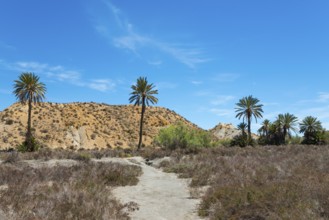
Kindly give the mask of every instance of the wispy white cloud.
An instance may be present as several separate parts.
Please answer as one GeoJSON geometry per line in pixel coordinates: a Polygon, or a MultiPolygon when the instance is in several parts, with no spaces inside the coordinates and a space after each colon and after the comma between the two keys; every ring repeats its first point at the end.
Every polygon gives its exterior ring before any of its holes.
{"type": "Polygon", "coordinates": [[[314,103],[328,103],[329,101],[329,93],[327,92],[319,92],[317,95],[317,97],[313,99],[306,99],[298,101],[296,104],[300,105],[314,103]]]}
{"type": "Polygon", "coordinates": [[[235,97],[231,95],[229,95],[223,96],[225,95],[222,95],[218,96],[213,100],[211,102],[212,105],[220,105],[225,104],[234,99],[235,99],[235,97]]]}
{"type": "Polygon", "coordinates": [[[195,96],[206,97],[210,97],[214,96],[212,91],[206,90],[199,90],[201,91],[197,91],[195,92],[195,96]]]}
{"type": "Polygon", "coordinates": [[[108,79],[96,79],[98,80],[93,80],[90,82],[86,84],[89,88],[103,92],[109,91],[114,89],[116,85],[115,83],[108,79]]]}
{"type": "Polygon", "coordinates": [[[232,82],[238,79],[240,76],[239,74],[231,73],[221,73],[216,75],[215,75],[212,80],[219,82],[232,82]]]}
{"type": "Polygon", "coordinates": [[[191,82],[192,84],[197,86],[203,84],[203,82],[202,81],[192,80],[191,82]]]}
{"type": "Polygon", "coordinates": [[[326,102],[329,102],[329,93],[327,92],[320,92],[318,95],[317,101],[320,102],[324,102],[322,103],[326,102]]]}
{"type": "MultiPolygon", "coordinates": [[[[113,45],[118,48],[124,49],[130,51],[139,57],[148,60],[148,58],[144,58],[141,54],[143,49],[152,49],[161,53],[166,54],[170,56],[177,61],[191,68],[195,68],[199,64],[204,63],[210,61],[203,56],[203,52],[200,48],[193,46],[184,45],[175,43],[175,44],[162,41],[148,35],[135,30],[134,25],[130,22],[122,11],[117,7],[109,1],[103,1],[111,15],[111,18],[107,17],[106,19],[102,18],[97,14],[93,15],[97,17],[96,22],[94,26],[95,30],[109,41],[113,45]],[[116,31],[113,30],[115,26],[116,31]]],[[[148,56],[148,54],[143,56],[148,56]]]]}
{"type": "Polygon", "coordinates": [[[209,111],[212,113],[216,114],[217,116],[224,117],[230,117],[234,115],[234,111],[231,109],[225,109],[215,108],[211,108],[209,111]]]}
{"type": "Polygon", "coordinates": [[[85,87],[95,90],[103,92],[109,91],[114,89],[116,85],[112,80],[108,79],[88,79],[90,80],[83,79],[81,72],[77,70],[71,70],[64,67],[60,65],[54,66],[45,63],[20,61],[21,62],[10,63],[0,60],[0,66],[7,69],[14,71],[23,72],[34,72],[38,74],[41,74],[45,76],[49,79],[55,81],[68,83],[76,86],[85,87]]]}
{"type": "Polygon", "coordinates": [[[159,66],[163,64],[163,61],[161,60],[150,60],[147,62],[151,65],[155,66],[159,66]]]}
{"type": "Polygon", "coordinates": [[[319,119],[325,120],[329,120],[329,106],[327,105],[323,106],[308,108],[303,109],[300,111],[296,113],[302,118],[307,117],[305,116],[310,116],[317,117],[319,119]]]}
{"type": "Polygon", "coordinates": [[[158,82],[160,83],[156,83],[156,88],[159,89],[173,89],[177,88],[178,85],[176,83],[168,82],[158,82]]]}
{"type": "Polygon", "coordinates": [[[261,103],[265,106],[276,106],[281,105],[279,103],[275,102],[263,102],[265,103],[261,103]]]}

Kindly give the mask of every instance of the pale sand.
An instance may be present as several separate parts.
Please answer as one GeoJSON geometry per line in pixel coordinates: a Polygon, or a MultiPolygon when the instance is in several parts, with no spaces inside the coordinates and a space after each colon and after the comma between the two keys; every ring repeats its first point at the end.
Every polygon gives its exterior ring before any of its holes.
{"type": "Polygon", "coordinates": [[[163,172],[159,169],[146,165],[143,158],[139,157],[135,157],[130,159],[123,159],[128,164],[136,164],[142,168],[143,173],[139,179],[139,183],[135,186],[118,187],[113,192],[116,197],[123,203],[134,202],[138,204],[139,209],[131,212],[130,215],[133,220],[167,220],[191,220],[200,219],[197,215],[197,207],[200,201],[197,199],[191,199],[190,196],[188,184],[188,180],[184,179],[179,179],[175,174],[163,172]]]}

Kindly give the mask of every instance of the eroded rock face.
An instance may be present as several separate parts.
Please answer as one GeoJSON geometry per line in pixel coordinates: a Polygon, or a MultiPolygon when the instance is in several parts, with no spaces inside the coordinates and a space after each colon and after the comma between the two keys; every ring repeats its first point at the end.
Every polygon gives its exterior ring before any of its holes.
{"type": "Polygon", "coordinates": [[[236,127],[231,124],[229,124],[219,123],[219,124],[210,130],[218,139],[231,139],[235,136],[240,134],[241,133],[236,127]]]}
{"type": "MultiPolygon", "coordinates": [[[[32,119],[32,126],[35,130],[33,132],[38,141],[47,147],[56,148],[68,148],[77,149],[81,148],[90,149],[94,148],[125,147],[137,146],[139,132],[140,108],[130,105],[112,105],[92,103],[71,103],[67,104],[47,103],[41,103],[33,106],[32,119]]],[[[28,107],[17,102],[0,113],[0,149],[14,148],[23,141],[26,133],[27,115],[28,107]]],[[[144,120],[143,143],[147,146],[152,144],[153,139],[157,134],[160,129],[174,123],[181,121],[191,127],[198,127],[169,109],[158,107],[147,107],[144,120]]]]}
{"type": "MultiPolygon", "coordinates": [[[[233,125],[231,123],[227,124],[223,123],[220,123],[213,128],[209,130],[212,134],[213,134],[219,139],[231,139],[240,134],[242,132],[233,125]]],[[[258,139],[258,137],[257,135],[252,133],[252,137],[255,139],[258,139]]]]}

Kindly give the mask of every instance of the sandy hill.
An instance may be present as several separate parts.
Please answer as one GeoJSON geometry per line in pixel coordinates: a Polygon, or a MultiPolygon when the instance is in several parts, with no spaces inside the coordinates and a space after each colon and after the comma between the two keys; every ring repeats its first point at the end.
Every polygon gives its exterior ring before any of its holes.
{"type": "MultiPolygon", "coordinates": [[[[112,105],[92,103],[71,103],[67,104],[45,103],[41,103],[33,106],[32,119],[32,124],[34,135],[43,145],[53,148],[67,148],[76,149],[83,148],[87,149],[96,148],[102,148],[129,147],[136,146],[138,141],[140,112],[141,108],[130,105],[112,105]]],[[[0,149],[14,148],[24,140],[26,129],[28,106],[16,103],[11,106],[0,113],[0,149]]],[[[147,146],[152,144],[153,139],[161,128],[179,121],[193,127],[198,127],[169,109],[158,107],[147,107],[144,120],[143,143],[147,146]]]]}

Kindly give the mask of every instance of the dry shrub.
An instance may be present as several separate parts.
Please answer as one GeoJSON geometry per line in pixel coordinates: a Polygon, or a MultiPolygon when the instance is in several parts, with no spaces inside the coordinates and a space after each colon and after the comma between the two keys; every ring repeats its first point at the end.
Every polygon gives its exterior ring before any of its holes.
{"type": "Polygon", "coordinates": [[[199,210],[199,215],[208,217],[212,219],[299,219],[329,219],[329,213],[329,146],[267,146],[269,147],[225,148],[215,148],[205,149],[194,155],[175,154],[169,164],[166,162],[165,170],[178,173],[182,177],[192,178],[191,186],[196,187],[208,185],[209,189],[202,198],[199,210]]]}
{"type": "Polygon", "coordinates": [[[139,182],[137,178],[141,173],[141,168],[134,166],[127,166],[119,164],[109,163],[91,163],[82,163],[69,167],[58,166],[52,167],[42,167],[37,169],[30,167],[25,163],[11,164],[1,164],[0,169],[0,186],[4,185],[8,186],[6,190],[0,191],[0,209],[4,211],[7,216],[14,219],[100,219],[129,219],[128,215],[124,211],[125,206],[120,204],[111,194],[111,186],[133,185],[139,182]]]}

